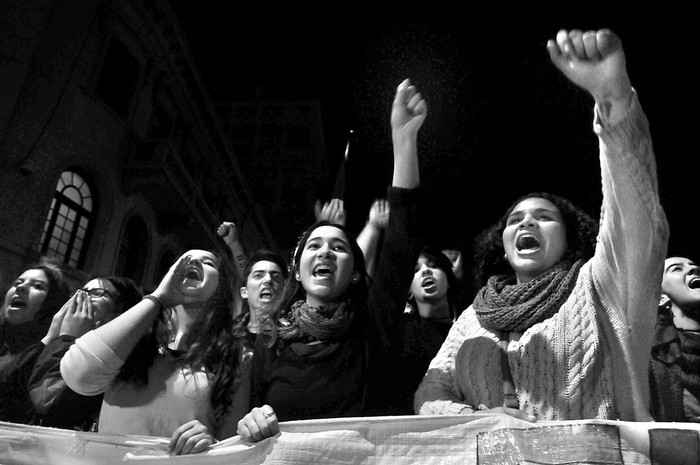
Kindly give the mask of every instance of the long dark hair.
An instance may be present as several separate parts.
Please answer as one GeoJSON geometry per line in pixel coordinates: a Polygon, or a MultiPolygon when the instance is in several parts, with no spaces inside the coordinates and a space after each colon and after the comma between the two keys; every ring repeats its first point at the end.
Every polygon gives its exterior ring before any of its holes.
{"type": "MultiPolygon", "coordinates": [[[[204,304],[202,310],[198,313],[185,342],[189,349],[180,362],[194,372],[204,368],[211,379],[211,404],[214,409],[216,421],[221,421],[230,408],[231,395],[239,381],[241,370],[246,360],[245,353],[251,350],[247,347],[242,327],[234,330],[233,319],[233,295],[231,276],[219,255],[211,251],[218,263],[219,281],[216,291],[204,304]]],[[[166,349],[170,339],[169,319],[173,309],[167,309],[161,313],[153,324],[152,331],[141,339],[126,361],[118,377],[119,380],[143,385],[148,383],[148,371],[159,352],[166,349]]]]}
{"type": "MultiPolygon", "coordinates": [[[[21,276],[25,272],[31,270],[39,270],[43,271],[48,281],[48,287],[46,296],[40,308],[34,317],[34,321],[38,327],[38,331],[45,333],[48,329],[55,314],[70,297],[70,289],[64,278],[61,270],[53,266],[49,266],[42,264],[33,264],[24,268],[17,276],[21,276]]],[[[0,313],[0,323],[5,324],[4,315],[0,313]]]]}
{"type": "Polygon", "coordinates": [[[502,235],[506,225],[507,219],[515,207],[525,199],[536,197],[548,200],[558,208],[565,226],[567,243],[568,247],[562,259],[588,259],[594,255],[598,227],[598,223],[585,212],[566,199],[553,194],[542,192],[534,192],[521,197],[512,204],[498,221],[480,234],[475,241],[473,275],[475,292],[482,288],[490,276],[494,275],[513,274],[513,270],[505,257],[502,235]]]}
{"type": "MultiPolygon", "coordinates": [[[[456,297],[459,291],[459,286],[458,281],[454,273],[452,263],[448,257],[440,250],[432,246],[422,246],[419,257],[424,257],[445,273],[449,285],[446,296],[448,301],[449,309],[451,318],[455,316],[456,297]]],[[[408,303],[415,312],[417,309],[417,305],[414,297],[410,296],[408,303]]]]}
{"type": "Polygon", "coordinates": [[[363,309],[366,304],[368,293],[367,276],[363,252],[359,246],[355,237],[342,225],[323,220],[314,224],[303,232],[300,236],[293,254],[290,276],[286,279],[282,302],[276,313],[261,321],[261,331],[269,336],[269,346],[273,346],[277,338],[277,327],[280,318],[290,311],[293,303],[299,300],[305,300],[306,292],[300,282],[295,277],[299,272],[299,263],[304,249],[308,240],[313,232],[320,227],[325,226],[335,227],[344,233],[348,241],[354,260],[354,272],[358,272],[360,279],[355,282],[351,282],[347,290],[336,299],[336,301],[349,301],[363,309]]]}
{"type": "Polygon", "coordinates": [[[131,278],[119,276],[96,276],[90,279],[107,281],[112,284],[117,291],[118,295],[115,300],[115,316],[120,314],[139,303],[143,296],[142,292],[137,285],[131,278]]]}

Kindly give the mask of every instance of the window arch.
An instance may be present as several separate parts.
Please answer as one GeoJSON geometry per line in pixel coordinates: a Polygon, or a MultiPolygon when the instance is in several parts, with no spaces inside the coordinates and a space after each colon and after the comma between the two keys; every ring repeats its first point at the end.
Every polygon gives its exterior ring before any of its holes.
{"type": "Polygon", "coordinates": [[[87,245],[96,214],[96,207],[91,189],[88,183],[81,175],[74,171],[69,170],[63,172],[59,178],[42,234],[39,249],[42,254],[52,255],[67,265],[74,267],[83,267],[87,245]]]}
{"type": "Polygon", "coordinates": [[[123,232],[118,252],[116,269],[115,271],[117,275],[129,277],[139,284],[143,283],[144,274],[148,252],[148,228],[145,221],[140,216],[134,215],[129,218],[123,232]]]}

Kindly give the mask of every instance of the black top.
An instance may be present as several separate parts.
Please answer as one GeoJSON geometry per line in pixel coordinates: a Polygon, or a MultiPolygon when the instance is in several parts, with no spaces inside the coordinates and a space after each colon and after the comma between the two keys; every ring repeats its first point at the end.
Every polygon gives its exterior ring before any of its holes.
{"type": "Polygon", "coordinates": [[[253,367],[253,389],[251,400],[253,406],[271,405],[280,421],[320,418],[345,417],[364,415],[382,394],[397,382],[386,377],[382,368],[396,340],[391,329],[402,317],[415,265],[422,242],[417,226],[417,204],[418,192],[414,189],[391,188],[387,192],[390,205],[390,218],[378,260],[374,280],[370,288],[366,307],[359,310],[350,330],[338,341],[326,341],[310,344],[299,342],[287,343],[279,339],[275,348],[265,348],[265,337],[257,339],[253,367]]]}
{"type": "Polygon", "coordinates": [[[94,430],[101,408],[103,395],[87,396],[76,393],[63,382],[60,372],[60,363],[63,356],[77,338],[65,335],[50,342],[42,351],[35,365],[28,383],[29,392],[35,391],[49,401],[49,405],[40,406],[42,413],[35,412],[33,423],[53,427],[86,431],[94,430]]]}

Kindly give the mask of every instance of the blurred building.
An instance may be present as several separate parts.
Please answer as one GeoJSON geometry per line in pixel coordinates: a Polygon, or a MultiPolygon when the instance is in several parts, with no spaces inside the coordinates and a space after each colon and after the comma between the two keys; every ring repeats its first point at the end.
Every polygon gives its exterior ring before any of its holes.
{"type": "Polygon", "coordinates": [[[64,1],[30,0],[4,0],[0,9],[0,161],[0,273],[4,289],[22,267],[42,256],[52,256],[62,262],[74,286],[93,274],[129,275],[148,288],[157,283],[176,257],[189,248],[214,248],[227,255],[226,247],[215,232],[222,219],[234,221],[239,226],[245,248],[274,247],[271,234],[257,208],[227,136],[206,93],[179,25],[165,0],[64,1]]]}
{"type": "Polygon", "coordinates": [[[260,212],[274,237],[278,239],[277,249],[291,253],[296,237],[313,222],[313,204],[321,197],[329,197],[330,192],[319,192],[319,187],[325,187],[328,181],[328,170],[320,106],[319,101],[269,101],[262,100],[217,104],[226,131],[229,135],[242,168],[246,174],[260,212]]]}

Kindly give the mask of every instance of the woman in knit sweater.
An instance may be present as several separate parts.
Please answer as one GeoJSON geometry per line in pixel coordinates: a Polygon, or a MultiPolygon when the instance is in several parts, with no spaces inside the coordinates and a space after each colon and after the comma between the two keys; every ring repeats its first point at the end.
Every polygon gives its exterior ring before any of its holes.
{"type": "Polygon", "coordinates": [[[99,422],[99,433],[124,435],[129,434],[171,437],[171,449],[174,454],[201,452],[214,441],[234,435],[237,421],[247,411],[249,391],[247,360],[250,352],[244,342],[244,327],[232,325],[232,291],[220,258],[212,252],[201,250],[190,250],[172,266],[155,291],[129,310],[108,323],[80,337],[61,360],[61,374],[67,385],[77,393],[88,396],[104,393],[99,422]]]}
{"type": "Polygon", "coordinates": [[[406,80],[398,86],[392,110],[392,136],[394,144],[394,169],[392,185],[388,192],[391,214],[372,284],[368,290],[363,253],[355,240],[343,226],[325,221],[315,224],[302,235],[295,252],[285,300],[280,312],[262,327],[263,334],[256,341],[253,375],[254,383],[253,404],[257,406],[239,422],[238,432],[244,440],[258,441],[279,432],[278,421],[358,416],[369,410],[374,411],[386,389],[381,367],[387,361],[388,347],[391,343],[388,333],[393,321],[402,316],[414,266],[422,242],[416,231],[416,204],[419,181],[417,151],[417,134],[427,112],[427,105],[415,88],[406,80]]]}
{"type": "Polygon", "coordinates": [[[572,82],[588,91],[596,101],[594,129],[599,138],[603,201],[600,229],[592,258],[588,258],[589,244],[579,226],[591,224],[558,197],[538,194],[519,200],[496,227],[500,232],[498,256],[509,272],[490,277],[472,304],[458,319],[421,383],[413,401],[417,414],[468,414],[480,409],[509,414],[524,419],[569,420],[590,418],[650,421],[647,369],[669,227],[658,198],[655,162],[646,118],[628,78],[621,42],[611,30],[559,32],[547,45],[552,62],[572,82]]]}

